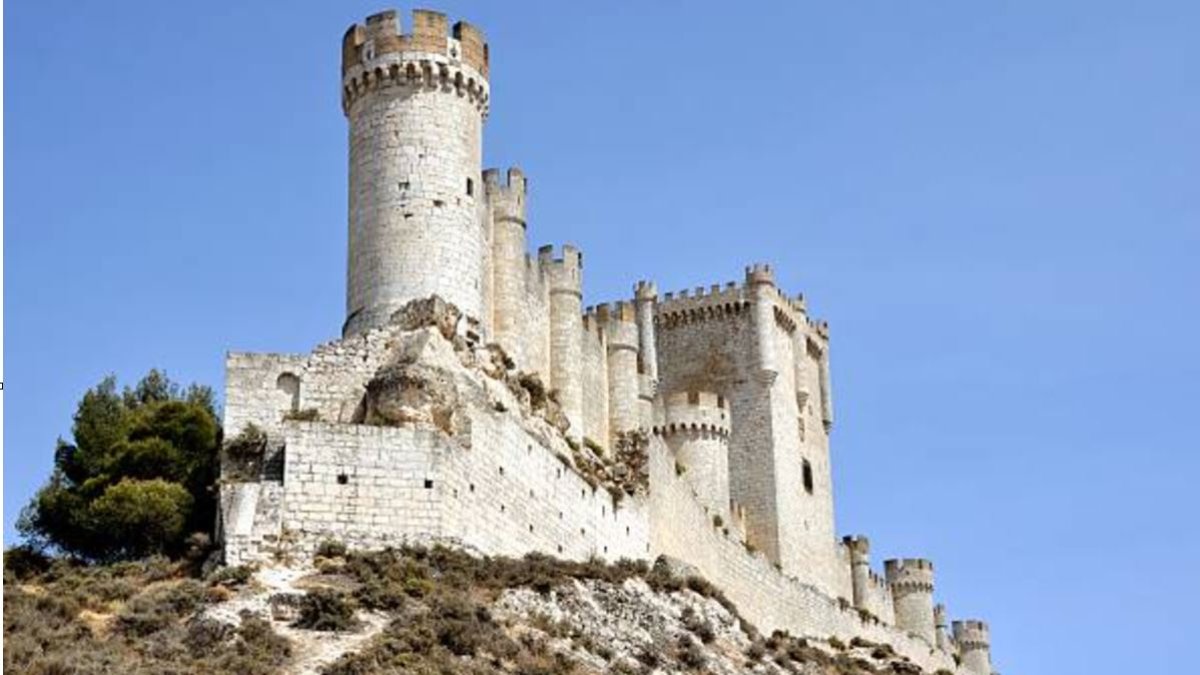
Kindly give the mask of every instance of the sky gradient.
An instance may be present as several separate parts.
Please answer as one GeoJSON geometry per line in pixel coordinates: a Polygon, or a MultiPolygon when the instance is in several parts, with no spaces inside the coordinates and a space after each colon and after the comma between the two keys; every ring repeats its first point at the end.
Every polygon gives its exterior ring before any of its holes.
{"type": "MultiPolygon", "coordinates": [[[[839,532],[870,535],[874,557],[929,557],[936,563],[938,594],[954,616],[989,620],[996,668],[1010,675],[1086,675],[1169,672],[1194,659],[1200,599],[1196,432],[1189,426],[1200,402],[1200,8],[1190,2],[863,2],[831,3],[442,3],[433,6],[482,27],[492,47],[492,110],[484,133],[488,166],[520,165],[530,178],[530,244],[572,242],[584,249],[586,303],[628,298],[635,279],[653,278],[664,291],[739,279],[746,262],[772,261],[785,291],[806,293],[811,314],[830,321],[836,424],[832,439],[839,532]]],[[[338,101],[340,37],[347,25],[387,6],[376,2],[194,3],[12,1],[5,14],[6,427],[4,441],[5,544],[13,543],[16,513],[48,473],[56,436],[68,434],[75,401],[108,372],[130,383],[152,366],[221,389],[226,350],[303,352],[335,336],[344,318],[347,134],[338,101]]]]}

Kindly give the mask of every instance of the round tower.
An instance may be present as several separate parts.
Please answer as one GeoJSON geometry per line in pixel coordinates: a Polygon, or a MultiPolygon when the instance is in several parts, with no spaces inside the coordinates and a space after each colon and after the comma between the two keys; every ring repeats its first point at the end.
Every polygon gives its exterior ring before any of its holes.
{"type": "Polygon", "coordinates": [[[524,369],[532,367],[523,350],[522,316],[524,307],[528,302],[526,295],[526,179],[519,168],[510,168],[502,182],[499,170],[489,169],[483,173],[488,203],[492,216],[493,315],[492,319],[493,337],[524,369]]]}
{"type": "Polygon", "coordinates": [[[949,647],[947,615],[945,605],[941,604],[937,604],[934,608],[934,615],[936,646],[943,651],[948,651],[949,647]]]}
{"type": "Polygon", "coordinates": [[[485,321],[484,294],[488,237],[480,217],[482,129],[489,99],[487,46],[481,31],[460,21],[451,30],[444,14],[417,9],[413,14],[412,32],[403,33],[395,10],[369,16],[364,25],[352,25],[342,40],[342,105],[349,124],[349,179],[347,316],[342,334],[353,335],[387,323],[392,313],[411,300],[437,294],[476,320],[485,321]]]}
{"type": "Polygon", "coordinates": [[[611,307],[606,304],[597,306],[597,315],[605,333],[608,376],[609,429],[614,441],[618,434],[639,429],[639,380],[638,376],[639,340],[637,319],[634,304],[627,302],[618,302],[611,307]]]}
{"type": "Polygon", "coordinates": [[[954,621],[952,625],[954,638],[961,654],[963,666],[974,673],[981,675],[991,675],[992,671],[990,659],[990,638],[989,627],[985,622],[977,620],[965,620],[963,621],[954,621]]]}
{"type": "Polygon", "coordinates": [[[892,591],[896,624],[900,628],[923,638],[932,646],[936,645],[933,603],[934,577],[933,565],[930,561],[922,559],[885,560],[885,577],[892,591]]]}
{"type": "Polygon", "coordinates": [[[681,391],[665,398],[663,423],[654,429],[672,451],[681,471],[696,492],[701,503],[717,514],[728,516],[730,505],[730,484],[728,458],[730,427],[730,416],[726,400],[714,393],[681,391]]]}
{"type": "Polygon", "coordinates": [[[767,385],[774,381],[779,371],[775,350],[775,317],[774,313],[775,299],[778,295],[773,271],[768,264],[752,264],[745,269],[745,283],[753,303],[753,318],[756,334],[759,376],[767,385]]]}
{"type": "Polygon", "coordinates": [[[843,541],[849,551],[851,568],[853,603],[856,608],[870,610],[868,597],[871,578],[870,563],[870,542],[866,536],[844,536],[843,541]]]}
{"type": "Polygon", "coordinates": [[[634,295],[637,317],[639,350],[638,359],[638,387],[639,391],[638,408],[639,426],[644,429],[650,429],[654,424],[654,398],[657,392],[658,374],[658,365],[654,317],[658,294],[656,286],[652,281],[640,281],[635,284],[634,295]]]}
{"type": "Polygon", "coordinates": [[[539,265],[548,283],[550,302],[550,361],[551,387],[557,392],[562,409],[570,424],[567,435],[577,441],[583,436],[582,343],[582,257],[577,248],[568,245],[562,247],[562,257],[555,258],[553,246],[542,246],[538,252],[539,265]]]}

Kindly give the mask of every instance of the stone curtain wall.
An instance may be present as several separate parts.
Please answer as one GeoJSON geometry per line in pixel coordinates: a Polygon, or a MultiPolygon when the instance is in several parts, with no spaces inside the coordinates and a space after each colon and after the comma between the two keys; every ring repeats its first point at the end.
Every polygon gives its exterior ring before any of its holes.
{"type": "Polygon", "coordinates": [[[472,447],[450,452],[445,464],[446,534],[470,547],[492,554],[520,555],[530,551],[579,560],[594,556],[612,561],[620,558],[645,559],[650,555],[648,509],[642,498],[625,497],[616,503],[604,488],[593,488],[559,457],[570,452],[564,441],[553,439],[555,447],[549,449],[506,416],[479,411],[472,412],[472,447]]]}
{"type": "Polygon", "coordinates": [[[442,434],[440,430],[292,421],[280,425],[286,448],[283,484],[245,483],[225,485],[222,492],[227,563],[236,564],[269,555],[275,548],[300,560],[310,555],[322,540],[335,539],[357,548],[380,548],[410,542],[448,541],[483,553],[519,556],[534,551],[565,558],[646,559],[649,554],[648,511],[643,499],[627,497],[617,503],[605,489],[595,489],[507,415],[474,411],[469,448],[442,434]]]}
{"type": "Polygon", "coordinates": [[[761,554],[748,552],[740,542],[713,526],[709,512],[699,505],[686,481],[675,475],[673,461],[665,447],[656,440],[651,446],[650,466],[652,490],[650,504],[652,553],[677,559],[695,568],[698,573],[721,588],[745,618],[766,634],[776,630],[785,630],[794,635],[819,638],[836,637],[846,642],[855,637],[888,644],[928,672],[944,669],[960,673],[951,656],[921,640],[875,620],[863,617],[844,600],[835,599],[814,587],[784,575],[761,554]]]}

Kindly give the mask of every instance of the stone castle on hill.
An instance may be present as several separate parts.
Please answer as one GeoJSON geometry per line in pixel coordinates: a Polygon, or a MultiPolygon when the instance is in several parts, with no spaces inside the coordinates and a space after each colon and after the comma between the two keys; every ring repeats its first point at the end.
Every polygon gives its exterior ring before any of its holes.
{"type": "Polygon", "coordinates": [[[886,560],[882,576],[871,568],[866,537],[836,537],[829,449],[833,415],[827,323],[809,317],[802,298],[781,292],[769,265],[749,265],[741,282],[661,295],[651,281],[636,282],[631,299],[583,307],[583,255],[570,246],[527,254],[527,180],[520,170],[481,170],[483,126],[489,108],[489,49],[480,30],[435,12],[415,11],[407,31],[390,10],[351,27],[343,37],[341,102],[349,124],[349,248],[346,317],[341,337],[306,354],[228,354],[220,534],[230,564],[310,553],[327,538],[370,549],[412,542],[444,542],[493,556],[540,552],[570,558],[665,560],[713,581],[762,631],[885,642],[928,671],[991,675],[988,627],[975,619],[948,623],[943,605],[934,605],[934,565],[923,559],[886,560]]]}

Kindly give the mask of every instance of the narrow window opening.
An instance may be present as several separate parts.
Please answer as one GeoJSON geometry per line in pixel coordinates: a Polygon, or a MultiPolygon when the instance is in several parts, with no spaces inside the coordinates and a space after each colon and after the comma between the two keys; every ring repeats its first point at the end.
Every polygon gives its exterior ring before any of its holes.
{"type": "Polygon", "coordinates": [[[427,489],[432,489],[434,486],[434,481],[430,479],[425,479],[424,482],[424,488],[427,489]]]}
{"type": "Polygon", "coordinates": [[[474,184],[472,178],[468,177],[466,180],[466,193],[469,197],[474,195],[474,184]]]}
{"type": "Polygon", "coordinates": [[[475,486],[472,482],[472,484],[469,484],[469,492],[473,493],[475,490],[475,486]]]}
{"type": "Polygon", "coordinates": [[[506,506],[502,504],[500,506],[500,511],[501,513],[505,513],[506,511],[506,506]]]}
{"type": "Polygon", "coordinates": [[[561,544],[557,546],[557,552],[561,554],[562,552],[563,554],[563,548],[561,544]]]}
{"type": "Polygon", "coordinates": [[[499,473],[500,475],[504,475],[505,471],[503,466],[500,466],[499,469],[499,473]]]}
{"type": "Polygon", "coordinates": [[[805,490],[808,494],[812,494],[814,489],[814,484],[812,468],[810,462],[807,460],[803,460],[803,481],[805,490]]]}
{"type": "Polygon", "coordinates": [[[343,485],[348,484],[348,475],[344,473],[339,473],[336,478],[338,484],[343,485]]]}

